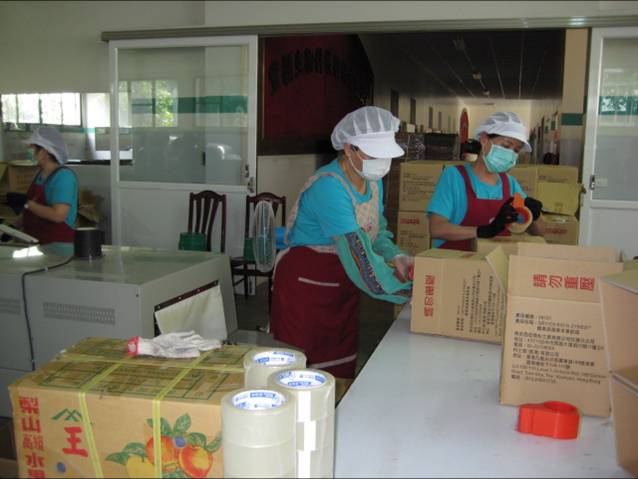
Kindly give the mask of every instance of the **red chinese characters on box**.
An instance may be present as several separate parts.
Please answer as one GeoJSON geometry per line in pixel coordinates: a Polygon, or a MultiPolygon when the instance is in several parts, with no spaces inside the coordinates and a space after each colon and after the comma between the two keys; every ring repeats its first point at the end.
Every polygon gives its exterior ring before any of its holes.
{"type": "Polygon", "coordinates": [[[432,317],[434,314],[434,303],[435,281],[435,276],[431,275],[426,275],[425,279],[424,298],[424,316],[428,317],[432,317]]]}
{"type": "Polygon", "coordinates": [[[45,478],[43,450],[44,452],[44,444],[40,421],[40,412],[38,398],[33,397],[19,396],[19,404],[21,415],[20,427],[23,434],[23,439],[22,443],[25,454],[27,469],[27,474],[29,478],[45,478]]]}
{"type": "Polygon", "coordinates": [[[66,440],[70,446],[62,449],[62,450],[65,455],[78,455],[84,457],[88,457],[88,451],[80,447],[81,439],[78,435],[82,433],[82,428],[78,426],[71,427],[65,427],[64,429],[67,434],[66,440]]]}
{"type": "Polygon", "coordinates": [[[532,274],[532,283],[535,288],[569,289],[588,291],[594,291],[595,285],[595,278],[593,277],[572,276],[566,275],[564,276],[560,275],[532,274]]]}

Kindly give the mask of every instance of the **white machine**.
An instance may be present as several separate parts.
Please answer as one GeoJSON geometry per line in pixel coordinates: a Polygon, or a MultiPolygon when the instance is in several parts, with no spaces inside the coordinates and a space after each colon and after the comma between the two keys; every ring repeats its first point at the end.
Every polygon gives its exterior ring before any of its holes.
{"type": "Polygon", "coordinates": [[[22,274],[69,261],[66,265],[30,274],[24,278],[26,302],[33,346],[33,365],[37,368],[51,359],[55,354],[87,337],[110,337],[127,339],[137,335],[151,339],[155,334],[155,311],[211,288],[220,288],[224,311],[214,321],[225,321],[228,341],[265,345],[279,344],[264,333],[237,330],[237,322],[228,255],[197,251],[168,251],[142,247],[102,246],[103,256],[97,259],[73,259],[72,245],[54,244],[28,249],[41,256],[25,256],[26,248],[2,246],[0,260],[0,319],[3,332],[0,337],[0,416],[11,416],[11,408],[6,387],[17,378],[32,370],[31,354],[22,298],[22,274]]]}

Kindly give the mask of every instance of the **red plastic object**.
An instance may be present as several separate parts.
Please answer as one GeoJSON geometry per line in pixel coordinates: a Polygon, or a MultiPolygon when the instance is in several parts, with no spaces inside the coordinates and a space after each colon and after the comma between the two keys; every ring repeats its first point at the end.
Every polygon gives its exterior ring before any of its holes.
{"type": "Polygon", "coordinates": [[[519,407],[519,417],[517,430],[522,433],[544,436],[560,439],[573,439],[577,437],[578,433],[580,417],[577,409],[570,404],[556,401],[552,401],[538,404],[524,404],[519,407]]]}

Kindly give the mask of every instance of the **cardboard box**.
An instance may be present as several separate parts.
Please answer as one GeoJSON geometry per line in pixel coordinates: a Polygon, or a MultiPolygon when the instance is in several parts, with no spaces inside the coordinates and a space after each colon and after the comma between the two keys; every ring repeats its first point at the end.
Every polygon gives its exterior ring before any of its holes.
{"type": "Polygon", "coordinates": [[[415,255],[430,248],[429,222],[426,212],[420,212],[400,211],[398,215],[397,238],[397,245],[402,249],[411,255],[415,255]]]}
{"type": "Polygon", "coordinates": [[[579,183],[578,173],[579,174],[578,168],[574,166],[562,165],[537,165],[538,173],[538,181],[541,182],[568,183],[579,183]]]}
{"type": "Polygon", "coordinates": [[[580,206],[580,195],[583,190],[582,185],[577,183],[560,183],[538,182],[537,189],[537,199],[543,203],[543,210],[547,212],[575,216],[580,206]]]}
{"type": "Polygon", "coordinates": [[[0,189],[3,193],[10,192],[26,193],[37,171],[38,167],[27,161],[20,161],[16,160],[8,163],[0,163],[0,189]]]}
{"type": "Polygon", "coordinates": [[[238,365],[247,350],[225,347],[196,359],[168,360],[153,358],[130,358],[121,360],[115,345],[123,346],[124,341],[91,338],[89,342],[85,341],[9,386],[13,410],[20,477],[109,477],[157,477],[153,460],[161,457],[161,471],[167,477],[223,477],[223,463],[221,447],[221,397],[228,392],[243,387],[243,372],[228,372],[227,365],[238,365]],[[156,451],[154,434],[161,436],[161,456],[156,451]],[[211,358],[221,361],[219,370],[211,358]]]}
{"type": "Polygon", "coordinates": [[[537,196],[538,171],[536,166],[516,166],[508,171],[508,174],[514,177],[520,185],[524,192],[529,196],[536,198],[537,196]]]}
{"type": "Polygon", "coordinates": [[[399,209],[402,211],[418,211],[422,212],[426,211],[427,205],[432,196],[441,173],[444,168],[452,165],[461,164],[461,162],[427,161],[412,161],[402,163],[400,169],[400,182],[399,209]]]}
{"type": "Polygon", "coordinates": [[[547,401],[563,401],[576,406],[584,415],[607,416],[609,412],[608,372],[605,355],[599,291],[600,278],[623,270],[618,251],[611,248],[525,243],[518,243],[518,253],[509,257],[508,273],[504,274],[501,263],[496,264],[495,270],[507,288],[507,307],[500,388],[500,403],[517,406],[526,403],[539,403],[547,401]]]}
{"type": "Polygon", "coordinates": [[[545,232],[544,236],[547,243],[555,244],[578,245],[579,239],[579,221],[573,216],[566,215],[544,214],[543,219],[545,223],[545,232]]]}
{"type": "Polygon", "coordinates": [[[506,308],[506,295],[486,258],[491,257],[491,264],[506,264],[507,259],[502,249],[497,248],[487,255],[469,252],[439,249],[431,249],[415,256],[415,264],[410,328],[412,332],[423,333],[498,343],[502,342],[503,325],[506,308]]]}
{"type": "Polygon", "coordinates": [[[619,464],[635,477],[638,477],[638,349],[635,342],[638,337],[638,323],[636,315],[638,308],[638,270],[632,270],[606,277],[601,281],[601,297],[608,363],[611,376],[610,385],[613,420],[615,432],[617,460],[619,464]]]}
{"type": "Polygon", "coordinates": [[[518,242],[546,243],[545,238],[540,236],[534,236],[527,234],[518,234],[520,235],[498,236],[489,239],[483,238],[478,238],[473,241],[473,250],[479,253],[488,253],[500,246],[506,255],[516,254],[518,250],[518,242]]]}

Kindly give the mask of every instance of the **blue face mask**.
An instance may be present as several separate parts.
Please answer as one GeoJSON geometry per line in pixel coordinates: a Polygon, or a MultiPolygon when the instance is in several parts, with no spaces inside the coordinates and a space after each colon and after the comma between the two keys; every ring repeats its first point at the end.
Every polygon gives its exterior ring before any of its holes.
{"type": "Polygon", "coordinates": [[[509,170],[516,164],[518,154],[512,150],[496,145],[492,143],[489,153],[483,157],[488,171],[492,173],[503,173],[509,170]]]}

